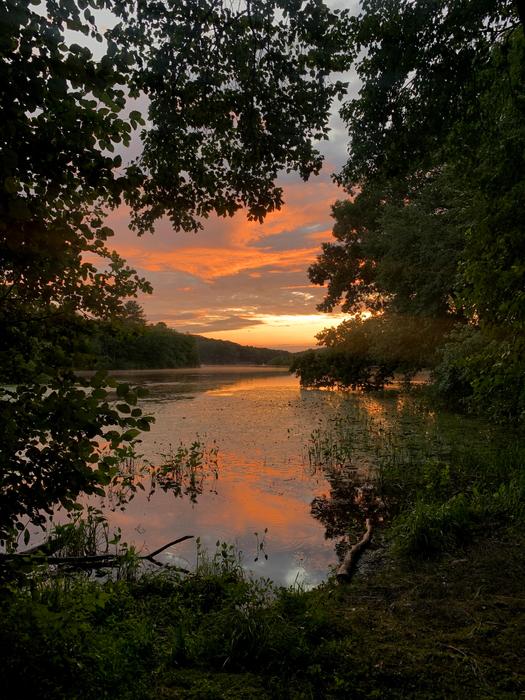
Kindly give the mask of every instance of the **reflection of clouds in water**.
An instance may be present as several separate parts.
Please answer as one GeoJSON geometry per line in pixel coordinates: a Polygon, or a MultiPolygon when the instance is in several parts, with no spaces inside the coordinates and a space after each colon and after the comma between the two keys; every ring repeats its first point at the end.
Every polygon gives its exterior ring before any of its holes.
{"type": "Polygon", "coordinates": [[[287,586],[297,587],[306,590],[310,590],[316,586],[319,582],[312,582],[310,574],[302,566],[295,566],[297,567],[292,567],[284,574],[284,584],[287,586]]]}
{"type": "MultiPolygon", "coordinates": [[[[174,381],[173,372],[166,372],[166,386],[158,384],[158,375],[152,388],[153,399],[167,399],[148,404],[146,411],[153,408],[157,420],[149,435],[143,435],[141,449],[151,460],[163,450],[163,445],[193,442],[197,432],[219,441],[219,496],[204,492],[195,507],[181,499],[176,500],[157,493],[151,503],[145,503],[140,496],[129,506],[127,515],[135,514],[136,520],[147,528],[146,541],[151,550],[178,534],[196,534],[210,552],[216,540],[234,542],[244,553],[245,568],[258,577],[269,577],[278,582],[313,586],[322,581],[334,556],[332,545],[324,541],[322,528],[310,516],[309,505],[319,479],[310,480],[304,471],[303,445],[327,397],[299,391],[298,380],[286,372],[269,370],[250,373],[250,367],[240,371],[224,369],[216,375],[206,370],[192,401],[179,402],[181,385],[174,381]],[[255,545],[252,532],[261,532],[269,526],[271,534],[267,541],[268,560],[254,561],[255,545]],[[307,576],[305,566],[297,564],[298,548],[314,557],[315,563],[307,576]]],[[[178,555],[192,562],[194,545],[177,547],[178,555]]],[[[127,529],[134,523],[132,518],[126,518],[127,529]]]]}
{"type": "MultiPolygon", "coordinates": [[[[376,459],[375,447],[382,432],[380,427],[399,417],[395,398],[364,396],[356,393],[299,389],[298,379],[286,372],[267,368],[224,367],[215,369],[158,371],[127,373],[125,381],[150,384],[150,398],[144,409],[155,414],[156,420],[150,433],[143,434],[140,449],[145,458],[156,463],[159,453],[168,453],[170,445],[191,444],[198,434],[207,447],[215,441],[219,448],[219,478],[206,485],[197,505],[158,491],[149,503],[140,493],[124,513],[111,516],[113,524],[122,525],[124,538],[131,543],[140,535],[150,551],[183,534],[198,535],[209,552],[213,552],[217,540],[231,543],[244,552],[243,567],[257,577],[269,577],[277,583],[311,588],[324,580],[337,560],[333,541],[325,540],[324,526],[311,516],[310,507],[313,497],[329,490],[324,471],[310,469],[305,448],[314,429],[334,430],[341,426],[352,441],[352,464],[366,470],[376,459]],[[255,532],[263,533],[265,526],[270,529],[264,548],[269,557],[255,562],[256,551],[255,532]]],[[[173,562],[193,569],[196,545],[191,541],[173,548],[173,562]]]]}
{"type": "Polygon", "coordinates": [[[314,563],[304,550],[301,549],[295,553],[292,561],[282,574],[284,585],[305,590],[310,590],[323,581],[328,573],[326,569],[320,570],[314,563]]]}
{"type": "Polygon", "coordinates": [[[232,395],[236,393],[261,389],[265,391],[273,389],[277,390],[298,383],[295,377],[285,374],[281,371],[275,376],[270,375],[261,377],[235,378],[227,388],[214,388],[205,390],[207,395],[232,395]]]}
{"type": "Polygon", "coordinates": [[[269,578],[278,584],[283,586],[300,588],[304,590],[310,590],[324,581],[328,573],[329,565],[329,561],[323,561],[320,567],[309,570],[303,565],[297,561],[297,555],[287,552],[274,557],[270,554],[268,560],[260,559],[258,561],[248,560],[243,563],[243,569],[250,578],[269,578]]]}
{"type": "Polygon", "coordinates": [[[193,568],[189,560],[169,549],[162,552],[154,557],[161,563],[173,567],[189,570],[193,568]]]}

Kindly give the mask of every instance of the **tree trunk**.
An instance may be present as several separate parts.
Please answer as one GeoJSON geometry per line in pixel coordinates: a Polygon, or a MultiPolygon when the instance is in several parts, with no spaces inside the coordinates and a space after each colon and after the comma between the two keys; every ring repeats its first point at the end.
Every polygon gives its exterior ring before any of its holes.
{"type": "Polygon", "coordinates": [[[352,548],[345,558],[337,571],[336,576],[337,580],[341,583],[350,581],[355,570],[358,561],[363,551],[370,544],[373,529],[371,518],[366,518],[366,531],[361,540],[356,544],[352,548]]]}

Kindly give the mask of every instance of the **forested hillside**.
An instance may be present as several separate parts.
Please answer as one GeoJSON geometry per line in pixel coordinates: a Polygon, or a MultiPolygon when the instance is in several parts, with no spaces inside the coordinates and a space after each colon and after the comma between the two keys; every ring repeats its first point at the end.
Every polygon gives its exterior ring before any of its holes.
{"type": "Polygon", "coordinates": [[[154,324],[147,323],[141,307],[135,301],[128,301],[118,318],[106,322],[98,321],[86,321],[83,328],[83,342],[79,344],[75,359],[75,367],[82,370],[141,369],[163,369],[196,367],[202,364],[242,364],[290,366],[293,355],[287,351],[241,345],[233,342],[207,338],[203,336],[180,333],[161,322],[154,324]]]}
{"type": "Polygon", "coordinates": [[[194,338],[171,329],[162,323],[132,326],[115,323],[111,324],[96,324],[81,353],[77,354],[76,369],[163,369],[193,367],[200,365],[194,338]]]}
{"type": "Polygon", "coordinates": [[[197,335],[192,337],[196,343],[197,353],[201,364],[274,364],[288,366],[291,362],[292,354],[287,351],[241,345],[233,342],[208,338],[197,335]]]}

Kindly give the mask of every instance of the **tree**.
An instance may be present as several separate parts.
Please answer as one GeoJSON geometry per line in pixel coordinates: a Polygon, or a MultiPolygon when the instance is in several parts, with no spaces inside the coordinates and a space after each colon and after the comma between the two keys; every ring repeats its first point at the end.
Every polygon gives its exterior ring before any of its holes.
{"type": "Polygon", "coordinates": [[[139,303],[134,300],[130,300],[124,303],[121,315],[121,320],[128,324],[138,326],[144,326],[146,323],[146,319],[143,308],[141,307],[139,303]]]}
{"type": "MultiPolygon", "coordinates": [[[[338,179],[350,192],[375,193],[376,201],[413,205],[429,178],[440,172],[452,184],[443,204],[455,209],[458,199],[461,209],[458,221],[461,237],[450,251],[459,264],[459,279],[452,281],[468,316],[506,323],[525,314],[520,293],[524,280],[519,261],[522,255],[520,239],[523,195],[524,81],[523,3],[507,0],[407,2],[391,3],[368,0],[354,23],[353,38],[358,48],[367,52],[356,68],[363,84],[359,97],[344,105],[342,112],[350,131],[350,157],[338,179]],[[520,308],[508,313],[509,297],[517,294],[520,308]]],[[[434,251],[440,255],[438,243],[434,251]]]]}
{"type": "Polygon", "coordinates": [[[523,253],[523,200],[525,192],[525,56],[523,3],[509,0],[388,2],[365,0],[361,14],[353,20],[351,42],[360,56],[356,70],[363,83],[358,97],[345,104],[341,112],[350,130],[350,158],[338,177],[353,199],[334,206],[336,243],[327,244],[309,273],[313,282],[328,285],[328,294],[320,308],[330,310],[341,301],[347,311],[362,311],[365,306],[381,312],[456,319],[460,323],[466,323],[480,335],[479,342],[463,342],[461,331],[449,340],[461,346],[442,355],[458,365],[459,355],[485,343],[487,354],[463,358],[463,365],[476,369],[469,373],[443,370],[444,387],[452,376],[463,376],[457,391],[468,391],[469,404],[500,418],[524,415],[525,387],[522,354],[525,313],[525,269],[523,253]],[[510,400],[505,408],[505,385],[510,400]]]}
{"type": "Polygon", "coordinates": [[[139,231],[147,230],[161,215],[168,215],[175,228],[199,229],[199,219],[213,211],[228,216],[244,206],[250,219],[262,220],[265,214],[282,205],[282,189],[274,185],[278,170],[298,171],[304,179],[319,171],[323,160],[311,141],[326,138],[331,101],[335,95],[342,96],[344,86],[340,81],[328,82],[330,72],[348,67],[346,48],[347,14],[333,11],[317,0],[249,0],[242,6],[219,0],[167,2],[160,10],[157,2],[116,2],[116,9],[122,22],[111,34],[109,52],[116,51],[112,42],[125,45],[132,57],[133,70],[131,80],[134,90],[145,93],[150,101],[149,114],[152,124],[145,134],[141,164],[148,172],[142,188],[133,190],[130,199],[136,213],[134,223],[139,231]]]}
{"type": "Polygon", "coordinates": [[[181,333],[167,327],[165,323],[147,324],[139,315],[138,319],[125,317],[108,321],[93,320],[88,322],[86,342],[74,358],[75,369],[91,370],[140,369],[163,369],[199,366],[199,357],[195,337],[181,333]]]}
{"type": "Polygon", "coordinates": [[[336,222],[332,230],[336,243],[323,243],[321,255],[308,271],[311,282],[323,285],[328,282],[326,298],[317,308],[329,312],[342,301],[342,310],[353,314],[368,310],[379,312],[387,309],[396,314],[439,317],[458,316],[460,311],[453,302],[457,280],[458,261],[464,246],[464,230],[467,218],[465,200],[456,180],[448,170],[444,169],[425,178],[411,193],[409,199],[401,188],[396,189],[397,181],[387,194],[373,187],[367,188],[352,200],[339,201],[332,207],[332,214],[336,222]]]}
{"type": "Polygon", "coordinates": [[[523,30],[521,0],[433,0],[401,1],[363,0],[361,14],[354,19],[350,40],[355,50],[363,56],[355,68],[363,84],[358,97],[346,103],[341,112],[348,126],[350,137],[349,159],[338,179],[350,189],[372,181],[384,181],[406,176],[413,177],[435,163],[436,157],[440,163],[451,132],[459,120],[476,116],[476,108],[480,95],[479,74],[492,63],[495,47],[505,45],[510,35],[523,30]]]}
{"type": "Polygon", "coordinates": [[[297,355],[291,367],[300,377],[302,386],[335,386],[367,391],[380,390],[392,382],[395,372],[401,373],[408,384],[419,370],[436,365],[436,349],[442,345],[446,336],[453,328],[453,320],[444,318],[437,319],[388,313],[365,319],[358,317],[344,321],[337,326],[325,329],[316,336],[321,349],[297,355]]]}
{"type": "Polygon", "coordinates": [[[99,492],[116,473],[119,457],[131,446],[139,430],[148,428],[149,421],[136,406],[137,392],[125,385],[116,388],[121,403],[114,403],[104,376],[79,381],[71,370],[74,354],[83,343],[84,319],[109,320],[126,313],[124,302],[151,287],[106,246],[112,232],[104,223],[105,212],[125,201],[132,207],[134,225],[140,233],[152,229],[156,219],[167,214],[176,228],[198,229],[201,219],[213,211],[226,216],[245,206],[250,217],[259,219],[282,203],[281,191],[273,183],[279,169],[298,170],[304,178],[319,170],[321,160],[311,141],[325,135],[330,101],[344,86],[327,81],[331,70],[342,66],[340,47],[345,19],[318,2],[252,0],[237,9],[222,0],[167,2],[116,0],[72,0],[66,3],[43,0],[34,7],[29,0],[4,0],[0,7],[0,358],[0,417],[3,427],[0,457],[0,540],[13,542],[28,521],[41,525],[58,504],[72,509],[79,494],[99,492]],[[132,132],[142,124],[142,156],[127,165],[115,150],[128,148],[132,132]],[[112,11],[119,23],[102,36],[94,12],[101,9],[112,11]],[[149,99],[147,128],[140,111],[130,109],[130,99],[149,99]],[[88,43],[101,44],[96,58],[88,43]]]}

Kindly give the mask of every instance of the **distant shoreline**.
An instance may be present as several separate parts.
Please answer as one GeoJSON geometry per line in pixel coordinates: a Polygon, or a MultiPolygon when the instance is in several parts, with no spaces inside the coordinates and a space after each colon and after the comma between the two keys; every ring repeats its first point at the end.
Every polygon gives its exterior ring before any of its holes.
{"type": "MultiPolygon", "coordinates": [[[[279,366],[247,364],[212,364],[206,365],[204,364],[198,367],[162,368],[151,368],[143,369],[139,368],[119,369],[109,369],[101,370],[115,376],[125,375],[130,373],[153,374],[160,372],[170,372],[178,374],[202,374],[212,371],[215,373],[226,373],[230,372],[241,373],[247,372],[276,373],[289,373],[288,367],[279,366]]],[[[93,376],[98,370],[77,370],[74,372],[80,376],[93,376]]]]}

